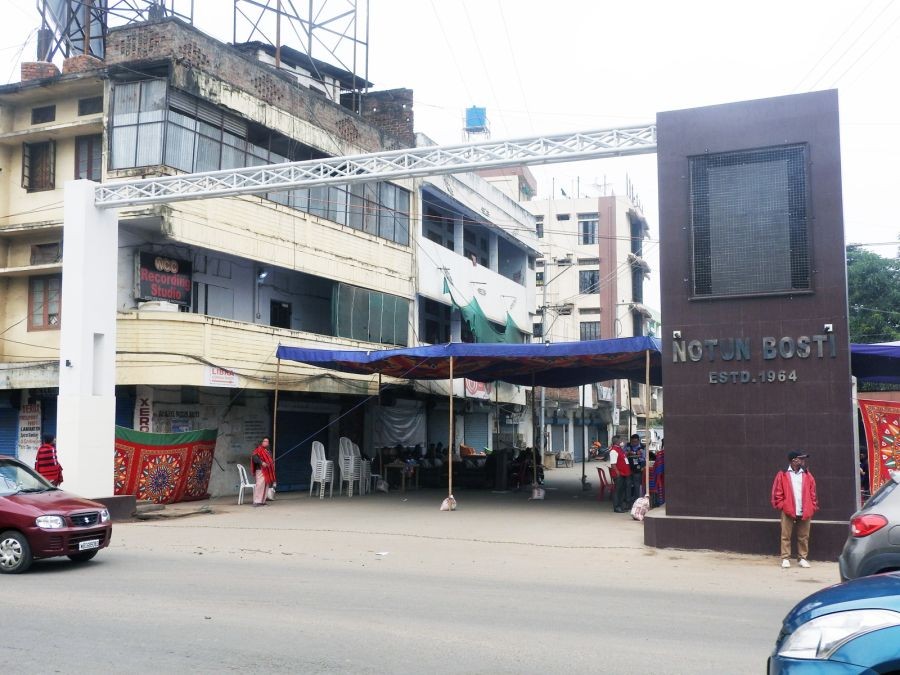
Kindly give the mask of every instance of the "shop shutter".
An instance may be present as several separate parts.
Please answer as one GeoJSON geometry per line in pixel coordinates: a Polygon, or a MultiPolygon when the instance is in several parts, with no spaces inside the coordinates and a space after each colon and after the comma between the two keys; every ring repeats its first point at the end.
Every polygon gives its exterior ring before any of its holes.
{"type": "Polygon", "coordinates": [[[121,427],[132,429],[134,426],[134,418],[135,398],[128,396],[122,396],[117,394],[115,408],[115,424],[121,427]]]}
{"type": "Polygon", "coordinates": [[[576,462],[581,462],[583,458],[584,448],[584,425],[576,424],[573,431],[574,435],[573,444],[574,448],[573,452],[574,458],[576,462]]]}
{"type": "Polygon", "coordinates": [[[57,436],[57,402],[58,400],[56,396],[45,396],[40,399],[41,407],[41,418],[42,416],[41,433],[42,437],[47,434],[57,436]]]}
{"type": "Polygon", "coordinates": [[[488,443],[489,435],[489,415],[485,413],[468,413],[465,418],[465,436],[466,440],[465,444],[473,448],[477,451],[481,451],[490,444],[488,443]]]}
{"type": "Polygon", "coordinates": [[[18,410],[10,408],[4,408],[0,410],[0,455],[6,455],[17,456],[18,432],[19,417],[18,416],[18,410]]]}

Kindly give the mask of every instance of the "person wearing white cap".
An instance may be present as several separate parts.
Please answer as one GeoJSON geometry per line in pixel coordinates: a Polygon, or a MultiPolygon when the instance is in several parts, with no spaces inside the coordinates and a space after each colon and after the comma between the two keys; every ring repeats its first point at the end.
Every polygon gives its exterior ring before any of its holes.
{"type": "Polygon", "coordinates": [[[781,512],[781,567],[790,568],[791,542],[795,530],[797,539],[798,565],[803,568],[809,568],[808,556],[809,538],[811,519],[818,507],[815,479],[809,471],[806,461],[810,455],[801,450],[795,450],[788,453],[789,464],[788,468],[777,473],[774,480],[771,495],[771,505],[781,512]]]}

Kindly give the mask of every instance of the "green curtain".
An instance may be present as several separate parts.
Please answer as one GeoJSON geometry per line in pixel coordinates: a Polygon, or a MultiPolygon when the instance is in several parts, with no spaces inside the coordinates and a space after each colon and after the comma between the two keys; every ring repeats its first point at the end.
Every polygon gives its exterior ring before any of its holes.
{"type": "Polygon", "coordinates": [[[495,329],[474,297],[468,304],[462,305],[457,301],[445,277],[443,287],[444,293],[449,294],[453,305],[459,309],[464,320],[470,329],[478,343],[497,343],[516,344],[522,342],[522,332],[515,323],[511,316],[507,311],[505,327],[502,332],[495,329]]]}

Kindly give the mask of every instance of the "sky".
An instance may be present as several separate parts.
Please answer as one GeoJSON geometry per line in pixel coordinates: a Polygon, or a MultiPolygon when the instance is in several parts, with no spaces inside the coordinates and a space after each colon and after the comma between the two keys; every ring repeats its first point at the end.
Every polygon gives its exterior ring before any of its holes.
{"type": "MultiPolygon", "coordinates": [[[[833,88],[839,89],[845,238],[885,257],[897,256],[900,227],[893,204],[900,158],[900,99],[896,71],[900,58],[900,3],[889,0],[757,0],[753,3],[689,0],[680,2],[632,0],[370,0],[368,32],[368,78],[378,90],[404,87],[414,90],[415,128],[441,144],[462,143],[465,108],[472,106],[486,107],[493,140],[653,123],[657,112],[833,88]]],[[[589,196],[611,191],[624,195],[626,175],[630,178],[650,225],[651,241],[645,248],[653,266],[658,228],[656,158],[654,154],[531,168],[539,180],[538,197],[549,197],[552,191],[589,196]]],[[[39,24],[34,0],[3,0],[4,20],[0,25],[0,62],[9,64],[0,74],[2,81],[18,81],[20,58],[34,59],[33,31],[39,24]]],[[[231,0],[195,0],[195,25],[225,41],[232,41],[231,0]]],[[[347,0],[329,0],[329,12],[347,6],[347,0]]],[[[328,61],[327,54],[314,48],[313,56],[328,61]]]]}

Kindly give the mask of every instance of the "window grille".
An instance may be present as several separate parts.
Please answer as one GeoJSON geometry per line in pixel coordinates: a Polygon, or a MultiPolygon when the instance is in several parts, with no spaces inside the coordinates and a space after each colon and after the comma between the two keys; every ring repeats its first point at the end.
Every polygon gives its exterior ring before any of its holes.
{"type": "Polygon", "coordinates": [[[693,294],[694,298],[795,293],[811,290],[808,230],[808,148],[803,144],[690,157],[693,294]]]}

